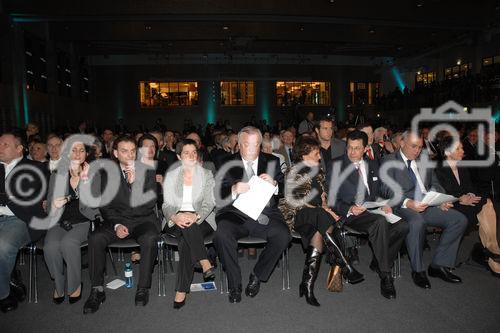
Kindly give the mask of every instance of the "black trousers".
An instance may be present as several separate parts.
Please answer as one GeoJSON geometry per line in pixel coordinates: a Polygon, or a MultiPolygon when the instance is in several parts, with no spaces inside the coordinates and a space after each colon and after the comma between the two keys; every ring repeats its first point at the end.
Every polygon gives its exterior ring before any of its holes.
{"type": "Polygon", "coordinates": [[[257,237],[267,240],[266,247],[261,253],[253,269],[253,271],[261,281],[267,281],[271,274],[277,262],[288,245],[291,239],[289,230],[285,223],[281,220],[270,219],[268,225],[262,225],[255,221],[248,219],[244,219],[235,214],[227,213],[217,218],[217,229],[214,239],[214,243],[218,253],[219,258],[227,274],[228,282],[228,288],[233,290],[241,287],[242,281],[241,270],[238,263],[238,258],[237,251],[238,245],[237,240],[247,236],[257,237]]]}
{"type": "Polygon", "coordinates": [[[357,216],[351,215],[346,220],[346,225],[359,232],[367,233],[373,250],[374,255],[378,262],[379,266],[381,272],[390,272],[393,261],[395,260],[409,230],[407,222],[402,219],[394,224],[388,223],[383,216],[367,212],[365,212],[357,216]]]}
{"type": "MultiPolygon", "coordinates": [[[[141,253],[140,272],[137,288],[151,288],[152,274],[154,266],[154,261],[157,255],[157,243],[159,234],[157,226],[150,222],[144,222],[129,229],[129,238],[136,240],[139,244],[141,253]]],[[[112,229],[103,227],[96,230],[90,235],[88,240],[89,256],[89,268],[92,287],[104,285],[104,275],[106,264],[106,247],[110,244],[120,240],[112,229]]]]}
{"type": "Polygon", "coordinates": [[[207,222],[203,222],[200,224],[193,224],[187,228],[180,228],[175,224],[168,232],[174,235],[179,241],[178,245],[179,257],[179,262],[176,283],[176,291],[181,292],[189,293],[190,289],[190,285],[193,279],[194,265],[201,260],[207,259],[207,252],[204,243],[204,238],[208,235],[213,232],[212,228],[207,222]]]}

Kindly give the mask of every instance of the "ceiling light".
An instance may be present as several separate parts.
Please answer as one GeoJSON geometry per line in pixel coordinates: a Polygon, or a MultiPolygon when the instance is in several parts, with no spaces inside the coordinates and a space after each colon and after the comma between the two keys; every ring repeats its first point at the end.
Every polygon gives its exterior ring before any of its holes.
{"type": "Polygon", "coordinates": [[[461,59],[457,59],[456,63],[457,65],[461,65],[461,59]]]}
{"type": "Polygon", "coordinates": [[[222,29],[226,31],[229,30],[229,26],[223,26],[222,29]]]}
{"type": "Polygon", "coordinates": [[[373,27],[370,27],[368,31],[370,34],[375,34],[376,31],[375,30],[373,27]]]}
{"type": "Polygon", "coordinates": [[[300,26],[299,29],[300,31],[304,31],[305,30],[304,26],[300,26]]]}
{"type": "Polygon", "coordinates": [[[420,8],[424,6],[424,1],[422,0],[417,0],[416,3],[416,7],[420,8]]]}
{"type": "Polygon", "coordinates": [[[150,30],[153,28],[149,25],[146,25],[145,28],[145,30],[150,30]]]}
{"type": "Polygon", "coordinates": [[[417,75],[420,75],[421,73],[421,71],[417,71],[417,75]]]}

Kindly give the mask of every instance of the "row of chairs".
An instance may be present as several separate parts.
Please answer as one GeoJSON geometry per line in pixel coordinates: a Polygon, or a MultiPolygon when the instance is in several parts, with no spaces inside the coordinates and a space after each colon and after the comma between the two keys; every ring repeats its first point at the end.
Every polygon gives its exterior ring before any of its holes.
{"type": "MultiPolygon", "coordinates": [[[[175,273],[174,266],[174,251],[178,246],[178,239],[168,234],[161,234],[157,244],[157,249],[158,279],[157,283],[158,291],[158,296],[166,296],[166,278],[169,268],[172,274],[175,273]]],[[[37,253],[39,250],[43,251],[43,240],[36,243],[32,243],[22,249],[19,259],[19,265],[25,265],[25,252],[27,252],[29,257],[29,277],[28,300],[30,302],[38,303],[38,284],[37,253]]],[[[114,275],[118,277],[118,272],[114,258],[111,249],[117,249],[117,262],[125,262],[124,250],[139,247],[139,245],[134,239],[124,239],[108,245],[108,251],[114,275]]],[[[288,247],[282,254],[281,260],[278,264],[281,270],[282,280],[282,290],[290,290],[289,248],[288,247]]],[[[238,240],[238,244],[243,247],[259,247],[264,246],[267,242],[263,239],[249,236],[238,240]]],[[[343,236],[345,245],[348,238],[354,238],[354,247],[359,247],[359,238],[365,235],[354,230],[344,225],[341,235],[343,236]]],[[[227,278],[220,264],[219,273],[219,283],[220,293],[228,292],[227,278]]],[[[392,274],[394,278],[401,277],[401,259],[398,253],[398,257],[393,266],[392,274]]],[[[213,235],[208,235],[204,241],[205,246],[213,246],[213,235]]],[[[292,230],[292,238],[296,240],[300,240],[300,235],[292,230]]],[[[88,246],[87,241],[81,244],[82,249],[88,246]]],[[[346,250],[344,247],[344,254],[346,250]]]]}

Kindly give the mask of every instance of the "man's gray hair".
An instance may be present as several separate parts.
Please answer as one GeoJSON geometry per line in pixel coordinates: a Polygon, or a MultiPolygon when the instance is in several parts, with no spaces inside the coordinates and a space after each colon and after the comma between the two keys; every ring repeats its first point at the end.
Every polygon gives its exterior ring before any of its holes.
{"type": "Polygon", "coordinates": [[[249,135],[253,134],[257,134],[259,137],[259,144],[261,144],[263,139],[261,131],[257,128],[253,126],[247,126],[243,128],[238,132],[238,143],[241,144],[241,135],[245,133],[249,135]]]}
{"type": "Polygon", "coordinates": [[[412,135],[420,138],[422,136],[417,132],[415,132],[409,129],[406,129],[401,135],[402,140],[406,140],[405,141],[412,135]]]}

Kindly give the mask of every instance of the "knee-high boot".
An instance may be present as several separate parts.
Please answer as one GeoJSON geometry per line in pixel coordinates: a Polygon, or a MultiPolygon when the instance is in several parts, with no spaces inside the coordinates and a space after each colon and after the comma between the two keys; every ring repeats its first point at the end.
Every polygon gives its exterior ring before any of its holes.
{"type": "Polygon", "coordinates": [[[364,276],[355,269],[349,262],[346,257],[343,253],[341,248],[342,240],[339,228],[335,228],[331,234],[327,232],[324,233],[323,238],[330,255],[335,257],[337,264],[341,267],[343,275],[350,284],[355,284],[360,282],[364,280],[364,276]]]}
{"type": "Polygon", "coordinates": [[[309,246],[307,250],[303,272],[302,281],[299,287],[299,296],[301,297],[305,295],[306,301],[309,304],[315,306],[320,306],[314,294],[314,285],[318,274],[321,261],[322,253],[317,249],[311,246],[309,246]]]}

